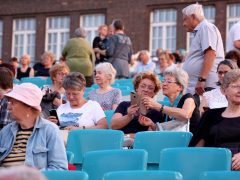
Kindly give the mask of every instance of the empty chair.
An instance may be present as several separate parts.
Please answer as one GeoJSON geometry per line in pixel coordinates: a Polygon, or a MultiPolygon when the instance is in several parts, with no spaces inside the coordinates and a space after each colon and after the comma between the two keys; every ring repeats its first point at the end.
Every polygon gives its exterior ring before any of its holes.
{"type": "Polygon", "coordinates": [[[220,148],[209,148],[203,147],[199,148],[195,147],[197,148],[171,148],[165,149],[161,151],[159,169],[162,170],[167,170],[180,172],[182,175],[184,180],[191,180],[198,179],[201,173],[205,172],[206,171],[221,171],[226,170],[226,171],[231,169],[231,153],[228,149],[220,148]]]}
{"type": "Polygon", "coordinates": [[[32,83],[36,85],[40,88],[44,86],[46,83],[46,79],[44,79],[40,77],[23,77],[25,78],[21,78],[21,83],[32,83]]]}
{"type": "Polygon", "coordinates": [[[105,173],[113,171],[135,170],[146,170],[147,162],[147,152],[144,150],[137,149],[139,150],[115,150],[95,151],[89,152],[85,154],[83,162],[83,171],[87,172],[89,176],[89,180],[102,180],[105,173]]]}
{"type": "Polygon", "coordinates": [[[138,170],[140,171],[122,171],[110,172],[105,174],[103,179],[106,180],[162,180],[182,180],[182,176],[179,172],[169,171],[144,171],[138,170]]]}
{"type": "Polygon", "coordinates": [[[69,132],[68,136],[67,145],[66,147],[67,151],[71,151],[74,155],[74,157],[72,163],[76,165],[77,169],[81,169],[81,167],[83,156],[86,152],[100,150],[121,149],[123,144],[124,135],[122,131],[114,130],[90,129],[88,130],[73,130],[69,132]]]}
{"type": "Polygon", "coordinates": [[[111,120],[114,113],[114,110],[107,110],[103,112],[105,113],[108,124],[108,128],[111,129],[111,120]]]}
{"type": "Polygon", "coordinates": [[[211,171],[207,172],[205,172],[200,175],[200,180],[239,180],[240,178],[240,171],[211,171]]]}
{"type": "Polygon", "coordinates": [[[158,169],[159,167],[160,153],[164,148],[179,147],[187,147],[191,139],[192,135],[190,132],[169,132],[163,131],[165,132],[153,131],[146,131],[144,132],[140,132],[136,133],[134,143],[134,149],[145,149],[148,153],[148,169],[158,169]]]}
{"type": "Polygon", "coordinates": [[[77,179],[82,180],[88,180],[88,174],[84,172],[80,171],[67,171],[57,170],[54,170],[50,171],[42,171],[42,173],[46,176],[48,180],[79,180],[77,179]]]}

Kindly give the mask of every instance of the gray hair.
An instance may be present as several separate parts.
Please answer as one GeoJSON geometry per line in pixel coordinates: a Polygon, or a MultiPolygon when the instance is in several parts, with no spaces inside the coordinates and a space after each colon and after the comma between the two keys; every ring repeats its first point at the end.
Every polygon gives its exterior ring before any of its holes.
{"type": "Polygon", "coordinates": [[[84,75],[78,72],[72,72],[66,76],[65,77],[63,81],[62,85],[65,90],[71,89],[75,90],[79,90],[79,91],[86,87],[86,81],[84,75]]]}
{"type": "Polygon", "coordinates": [[[98,70],[103,72],[104,74],[109,75],[111,76],[110,83],[111,84],[114,82],[116,74],[116,70],[115,69],[112,65],[111,63],[105,62],[106,63],[101,63],[96,66],[95,69],[95,70],[99,71],[98,70]]]}
{"type": "Polygon", "coordinates": [[[12,179],[13,180],[27,180],[31,179],[38,180],[46,180],[46,179],[42,173],[36,169],[30,167],[24,166],[20,166],[16,167],[4,168],[0,169],[0,180],[12,179]]]}
{"type": "Polygon", "coordinates": [[[74,30],[76,31],[74,33],[76,37],[86,38],[85,37],[87,36],[87,32],[86,31],[83,27],[80,27],[74,30]]]}
{"type": "Polygon", "coordinates": [[[190,16],[194,14],[198,19],[199,20],[205,19],[204,18],[204,13],[203,8],[201,4],[195,3],[197,4],[192,4],[188,6],[183,9],[182,10],[183,15],[190,16]]]}
{"type": "Polygon", "coordinates": [[[235,82],[239,80],[240,80],[240,69],[234,69],[228,72],[224,75],[223,81],[221,85],[222,88],[225,89],[228,87],[229,87],[230,84],[235,82]]]}
{"type": "Polygon", "coordinates": [[[139,53],[139,58],[141,54],[146,54],[150,60],[151,56],[148,50],[141,50],[139,53]]]}
{"type": "Polygon", "coordinates": [[[167,68],[164,73],[164,76],[168,75],[174,77],[176,79],[177,83],[181,85],[183,89],[182,93],[185,94],[186,90],[188,86],[188,81],[189,77],[187,73],[187,72],[180,68],[176,67],[174,68],[167,68]]]}

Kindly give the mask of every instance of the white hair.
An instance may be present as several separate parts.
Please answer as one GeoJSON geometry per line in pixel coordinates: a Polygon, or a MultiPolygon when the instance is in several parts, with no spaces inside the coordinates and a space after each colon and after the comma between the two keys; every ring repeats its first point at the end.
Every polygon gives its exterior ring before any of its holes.
{"type": "Polygon", "coordinates": [[[182,92],[184,95],[188,86],[188,81],[189,77],[187,73],[187,72],[180,68],[176,67],[174,68],[167,68],[164,73],[164,76],[168,75],[174,77],[176,80],[182,87],[183,88],[182,92]]]}
{"type": "Polygon", "coordinates": [[[192,4],[186,7],[182,10],[182,13],[187,16],[196,15],[196,17],[200,20],[204,19],[204,15],[203,8],[201,4],[195,3],[197,4],[192,4]]]}
{"type": "Polygon", "coordinates": [[[110,83],[111,84],[114,82],[116,74],[116,70],[115,69],[112,65],[111,63],[105,62],[103,63],[101,63],[96,66],[95,69],[95,70],[99,71],[98,70],[103,72],[104,74],[109,75],[111,76],[110,83]]]}

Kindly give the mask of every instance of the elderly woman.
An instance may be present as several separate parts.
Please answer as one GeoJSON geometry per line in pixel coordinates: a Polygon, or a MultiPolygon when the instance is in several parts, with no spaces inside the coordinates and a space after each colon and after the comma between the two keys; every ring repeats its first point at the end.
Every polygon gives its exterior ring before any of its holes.
{"type": "Polygon", "coordinates": [[[169,55],[169,53],[163,51],[162,52],[160,48],[158,51],[157,49],[157,56],[158,60],[156,64],[155,73],[155,74],[162,75],[163,75],[163,74],[169,65],[169,63],[168,63],[170,58],[169,55]]]}
{"type": "MultiPolygon", "coordinates": [[[[63,81],[63,88],[65,89],[68,102],[65,104],[60,105],[57,111],[58,116],[60,125],[62,128],[63,126],[65,130],[80,129],[92,129],[96,128],[101,129],[106,129],[108,125],[107,126],[107,121],[105,117],[105,115],[101,107],[98,102],[84,99],[83,96],[86,84],[86,81],[84,77],[81,73],[77,72],[73,72],[66,76],[63,81]]],[[[58,122],[57,119],[50,116],[49,120],[50,120],[56,123],[58,122]]]]}
{"type": "Polygon", "coordinates": [[[51,67],[49,72],[53,84],[50,86],[46,85],[42,90],[44,94],[41,104],[41,106],[43,110],[43,114],[46,118],[47,117],[50,115],[49,112],[50,109],[55,109],[60,106],[60,105],[66,101],[65,93],[65,89],[62,87],[62,83],[64,78],[68,73],[69,75],[69,69],[66,65],[56,64],[55,65],[51,67]]]}
{"type": "Polygon", "coordinates": [[[84,28],[80,27],[75,30],[75,35],[76,37],[69,40],[65,46],[62,52],[62,56],[66,59],[66,62],[69,67],[71,72],[78,72],[82,73],[85,77],[87,85],[87,88],[91,86],[93,82],[93,69],[95,61],[95,56],[92,48],[85,38],[86,38],[87,34],[84,28]]]}
{"type": "MultiPolygon", "coordinates": [[[[190,120],[190,132],[194,132],[198,123],[200,116],[199,109],[198,111],[197,103],[194,98],[190,93],[185,94],[186,89],[188,84],[188,77],[187,73],[183,70],[179,68],[176,68],[172,69],[172,68],[169,70],[164,72],[164,79],[162,83],[163,94],[169,98],[170,103],[169,107],[162,104],[155,102],[152,98],[146,97],[143,98],[143,103],[147,108],[152,109],[153,109],[162,113],[163,113],[164,117],[164,121],[167,122],[172,120],[175,119],[182,121],[186,121],[190,120]]],[[[148,126],[150,130],[156,130],[157,125],[151,119],[147,118],[142,118],[138,121],[143,125],[148,126]]]]}
{"type": "Polygon", "coordinates": [[[41,57],[41,61],[40,63],[36,63],[33,67],[35,72],[35,76],[48,77],[49,77],[49,71],[50,69],[53,65],[55,61],[55,55],[51,52],[44,52],[41,57]]]}
{"type": "Polygon", "coordinates": [[[9,104],[9,109],[11,116],[14,120],[14,121],[3,128],[0,132],[0,166],[5,167],[23,165],[25,165],[39,169],[47,169],[45,170],[58,169],[67,170],[67,160],[66,153],[63,140],[60,135],[58,127],[54,124],[40,117],[41,108],[40,104],[42,97],[42,92],[37,86],[30,83],[25,83],[18,85],[14,85],[13,90],[4,95],[8,98],[9,104]]]}
{"type": "MultiPolygon", "coordinates": [[[[112,118],[111,125],[112,129],[117,129],[121,130],[126,134],[130,134],[131,138],[133,136],[131,135],[140,131],[144,131],[148,130],[148,127],[141,125],[138,120],[140,116],[139,115],[138,111],[139,109],[138,105],[134,104],[131,105],[131,102],[124,101],[119,104],[119,105],[115,111],[115,112],[112,118]]],[[[140,73],[135,76],[135,77],[133,82],[135,91],[136,91],[137,95],[141,97],[146,96],[150,98],[151,99],[157,94],[160,89],[160,82],[156,75],[152,73],[140,73]]],[[[161,116],[161,115],[158,111],[154,110],[149,110],[145,116],[152,120],[154,122],[158,122],[161,116]]]]}
{"type": "Polygon", "coordinates": [[[225,74],[221,86],[221,92],[225,95],[228,102],[228,106],[223,108],[211,109],[205,112],[202,117],[200,123],[199,129],[196,134],[191,141],[191,145],[203,146],[210,147],[218,147],[229,148],[232,152],[233,156],[232,161],[232,170],[240,170],[240,130],[239,132],[240,124],[240,69],[236,69],[232,70],[225,74]]]}
{"type": "Polygon", "coordinates": [[[143,51],[140,51],[138,58],[138,60],[135,70],[135,74],[142,72],[151,72],[153,73],[155,69],[156,66],[154,62],[152,62],[149,51],[145,50],[141,50],[143,51]]]}
{"type": "Polygon", "coordinates": [[[115,88],[111,87],[111,85],[114,81],[115,79],[116,71],[114,67],[109,63],[101,63],[97,65],[95,69],[95,81],[99,86],[99,88],[91,91],[89,93],[87,99],[95,101],[97,101],[101,106],[104,111],[107,110],[115,110],[118,105],[121,101],[121,93],[120,89],[115,88]]]}
{"type": "Polygon", "coordinates": [[[28,54],[24,54],[20,59],[20,61],[21,67],[18,67],[17,70],[17,76],[16,76],[19,80],[24,77],[34,77],[34,69],[29,66],[30,62],[30,56],[28,54]]]}
{"type": "MultiPolygon", "coordinates": [[[[225,95],[223,95],[219,87],[210,91],[203,93],[203,96],[200,105],[200,112],[202,113],[207,109],[214,109],[218,108],[227,107],[228,105],[227,99],[226,99],[225,95]]],[[[222,84],[223,78],[225,74],[233,69],[237,69],[238,68],[236,64],[233,61],[229,60],[225,60],[220,62],[217,68],[218,78],[219,80],[217,84],[220,85],[222,84]]]]}

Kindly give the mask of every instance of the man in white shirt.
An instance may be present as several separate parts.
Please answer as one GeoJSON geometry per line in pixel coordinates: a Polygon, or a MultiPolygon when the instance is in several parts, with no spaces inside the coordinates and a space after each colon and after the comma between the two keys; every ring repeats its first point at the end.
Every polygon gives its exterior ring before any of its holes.
{"type": "Polygon", "coordinates": [[[227,41],[226,48],[226,52],[228,52],[232,50],[236,50],[236,51],[240,52],[240,21],[239,21],[233,25],[229,31],[227,41]]]}
{"type": "Polygon", "coordinates": [[[193,4],[188,6],[182,10],[183,16],[183,26],[186,28],[187,32],[191,32],[195,34],[191,43],[189,53],[183,65],[183,69],[188,73],[189,77],[189,85],[187,91],[192,94],[196,94],[201,95],[205,92],[206,89],[211,89],[216,87],[216,83],[218,80],[216,70],[217,70],[217,66],[224,58],[224,52],[222,40],[221,35],[218,29],[214,24],[210,23],[205,19],[203,11],[202,5],[198,4],[193,4]]]}

